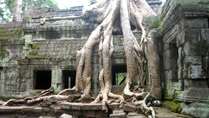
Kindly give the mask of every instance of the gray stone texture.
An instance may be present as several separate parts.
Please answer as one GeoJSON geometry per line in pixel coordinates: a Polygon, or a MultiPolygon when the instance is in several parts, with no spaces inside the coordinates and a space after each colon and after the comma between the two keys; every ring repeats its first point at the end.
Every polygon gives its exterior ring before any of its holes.
{"type": "Polygon", "coordinates": [[[201,2],[191,0],[190,2],[183,2],[179,0],[173,1],[169,0],[164,7],[163,16],[163,23],[160,32],[162,37],[164,50],[162,59],[163,61],[163,69],[165,84],[165,92],[169,95],[164,97],[168,98],[174,96],[174,92],[178,94],[177,101],[182,101],[186,103],[183,106],[183,113],[187,113],[196,117],[208,117],[208,111],[203,109],[208,105],[209,96],[207,96],[209,84],[209,75],[208,77],[209,70],[208,66],[209,44],[209,36],[208,29],[209,25],[208,18],[208,13],[206,8],[199,9],[202,4],[203,0],[200,0],[201,2]],[[178,81],[171,81],[174,77],[178,81]],[[177,45],[175,47],[171,46],[173,44],[177,45]],[[177,47],[177,55],[175,55],[176,49],[177,47]],[[187,102],[191,102],[191,104],[186,104],[187,102]]]}

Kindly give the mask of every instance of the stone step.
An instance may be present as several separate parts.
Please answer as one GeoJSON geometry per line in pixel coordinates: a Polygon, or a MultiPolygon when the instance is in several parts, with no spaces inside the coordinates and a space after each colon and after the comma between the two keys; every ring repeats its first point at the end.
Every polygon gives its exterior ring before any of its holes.
{"type": "Polygon", "coordinates": [[[110,114],[110,116],[108,117],[113,118],[126,118],[126,117],[125,113],[119,113],[115,114],[110,114]]]}

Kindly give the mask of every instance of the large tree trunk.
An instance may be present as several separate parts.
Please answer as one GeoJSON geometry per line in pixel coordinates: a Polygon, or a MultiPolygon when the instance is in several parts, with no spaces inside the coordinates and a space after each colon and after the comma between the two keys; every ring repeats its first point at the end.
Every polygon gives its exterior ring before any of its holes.
{"type": "MultiPolygon", "coordinates": [[[[84,10],[83,15],[78,17],[73,16],[59,19],[74,19],[83,17],[85,18],[97,15],[99,17],[95,20],[101,24],[90,34],[89,38],[86,43],[80,51],[78,51],[76,58],[77,69],[76,74],[76,86],[72,89],[64,90],[59,93],[58,92],[58,96],[52,96],[53,98],[60,99],[69,99],[63,96],[66,92],[79,91],[82,93],[80,101],[90,97],[91,83],[91,64],[93,49],[94,46],[99,43],[99,53],[100,57],[99,66],[100,71],[99,76],[99,81],[101,90],[97,98],[92,102],[95,103],[102,101],[103,109],[108,110],[107,106],[109,97],[119,99],[122,104],[124,100],[123,95],[116,95],[111,92],[112,85],[111,70],[111,57],[114,49],[113,42],[113,29],[116,28],[117,29],[122,28],[124,49],[125,53],[127,70],[126,85],[123,92],[125,96],[136,98],[143,97],[146,93],[147,95],[144,100],[137,103],[144,111],[148,115],[152,114],[152,117],[155,117],[154,109],[146,105],[150,95],[142,90],[142,94],[137,91],[131,91],[131,86],[133,83],[133,81],[137,81],[139,86],[142,85],[142,80],[146,77],[145,75],[146,61],[143,44],[146,36],[146,31],[142,23],[144,17],[148,16],[155,15],[155,14],[146,2],[145,0],[106,0],[101,3],[93,5],[84,10]],[[131,25],[133,25],[142,31],[142,35],[140,43],[138,43],[131,29],[131,25]],[[121,23],[120,26],[117,24],[121,23]]],[[[149,52],[156,49],[155,44],[153,44],[148,52],[149,55],[148,58],[152,81],[152,89],[151,93],[155,93],[153,97],[161,98],[161,88],[154,88],[156,87],[160,87],[159,70],[159,59],[157,53],[153,52],[153,53],[149,52]]],[[[35,100],[31,102],[35,102],[50,99],[50,96],[44,96],[39,98],[33,99],[35,100]]]]}
{"type": "Polygon", "coordinates": [[[21,16],[22,12],[22,0],[15,0],[14,5],[13,19],[13,22],[23,21],[22,20],[21,16]]]}

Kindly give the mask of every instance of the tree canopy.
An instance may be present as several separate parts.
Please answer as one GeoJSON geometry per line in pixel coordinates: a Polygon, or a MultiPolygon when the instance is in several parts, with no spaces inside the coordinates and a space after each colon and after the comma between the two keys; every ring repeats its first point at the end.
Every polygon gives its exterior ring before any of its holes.
{"type": "MultiPolygon", "coordinates": [[[[15,0],[4,0],[0,2],[0,23],[2,23],[9,22],[11,19],[14,9],[14,4],[15,0]]],[[[22,8],[23,12],[27,10],[29,8],[27,7],[33,6],[40,9],[41,8],[47,8],[49,7],[58,8],[58,3],[54,0],[23,0],[23,6],[22,8]]]]}

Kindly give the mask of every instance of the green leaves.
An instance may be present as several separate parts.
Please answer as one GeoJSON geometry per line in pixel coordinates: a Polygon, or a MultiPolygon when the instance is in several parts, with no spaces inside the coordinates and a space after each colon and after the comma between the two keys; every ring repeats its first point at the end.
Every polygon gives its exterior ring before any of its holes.
{"type": "Polygon", "coordinates": [[[148,23],[148,30],[155,29],[155,28],[159,28],[161,26],[162,22],[162,20],[160,16],[150,16],[152,17],[148,17],[145,22],[146,22],[147,25],[148,23]]]}
{"type": "Polygon", "coordinates": [[[23,0],[23,8],[25,11],[28,7],[33,6],[39,9],[53,7],[54,8],[58,8],[58,3],[56,1],[52,0],[23,0]]]}
{"type": "MultiPolygon", "coordinates": [[[[16,0],[3,0],[5,1],[0,1],[0,23],[5,23],[10,21],[12,17],[14,6],[14,1],[16,0]]],[[[58,8],[58,3],[54,0],[23,0],[23,5],[22,9],[24,14],[24,11],[28,11],[26,10],[31,6],[35,7],[39,9],[52,7],[53,8],[58,8]]]]}

